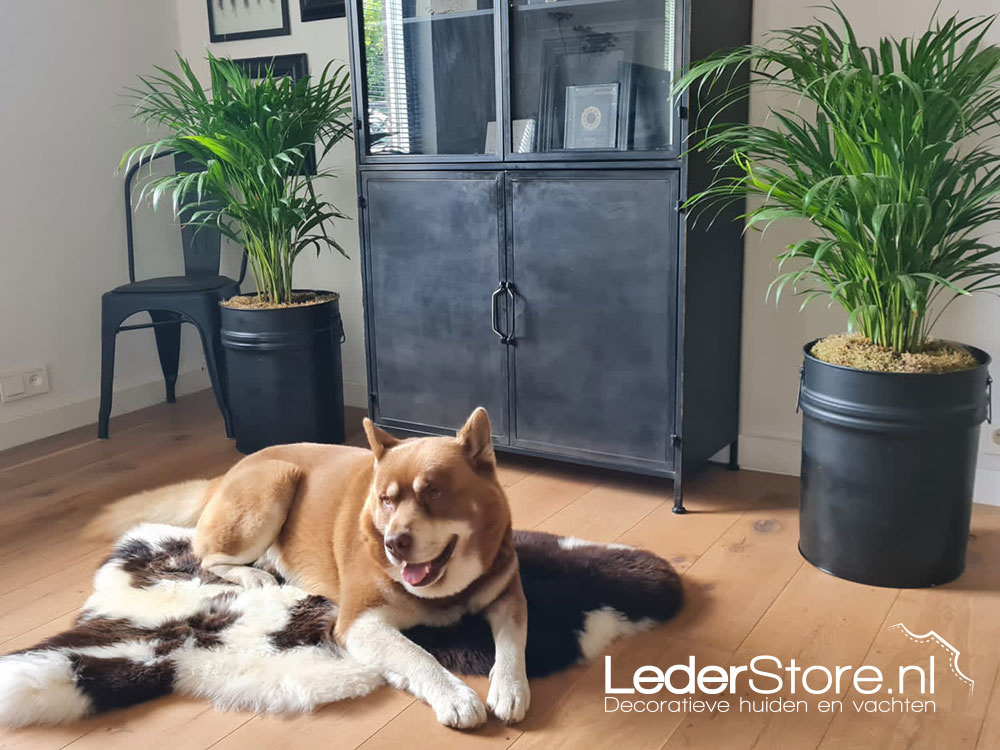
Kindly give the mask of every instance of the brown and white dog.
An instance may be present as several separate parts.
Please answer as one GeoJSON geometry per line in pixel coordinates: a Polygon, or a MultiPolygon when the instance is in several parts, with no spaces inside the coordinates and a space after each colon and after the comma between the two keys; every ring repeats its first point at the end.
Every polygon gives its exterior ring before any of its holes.
{"type": "Polygon", "coordinates": [[[455,436],[398,440],[366,419],[364,425],[371,451],[343,446],[296,444],[272,447],[244,458],[220,478],[183,483],[127,498],[108,507],[89,527],[90,536],[119,533],[141,521],[196,525],[193,545],[203,567],[225,579],[251,587],[275,583],[272,575],[251,565],[264,562],[291,583],[340,605],[332,637],[358,660],[376,669],[392,684],[429,703],[443,725],[472,728],[486,721],[486,710],[476,692],[400,631],[418,625],[446,625],[471,612],[482,612],[493,631],[496,654],[486,704],[502,722],[522,720],[531,700],[525,667],[526,609],[513,542],[509,504],[498,479],[488,414],[479,407],[455,436]]]}

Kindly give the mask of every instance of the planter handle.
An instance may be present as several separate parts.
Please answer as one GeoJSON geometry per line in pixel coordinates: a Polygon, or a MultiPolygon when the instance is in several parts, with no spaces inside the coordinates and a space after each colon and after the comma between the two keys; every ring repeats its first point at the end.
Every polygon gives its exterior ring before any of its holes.
{"type": "Polygon", "coordinates": [[[804,365],[800,365],[799,370],[799,375],[798,390],[796,402],[795,413],[799,413],[801,409],[801,404],[802,390],[804,378],[804,365]]]}
{"type": "Polygon", "coordinates": [[[346,332],[344,328],[342,320],[337,307],[333,307],[332,325],[333,327],[332,332],[335,340],[339,339],[340,344],[344,344],[346,341],[346,332]]]}
{"type": "Polygon", "coordinates": [[[987,423],[992,425],[992,388],[993,380],[991,376],[987,373],[987,423]]]}

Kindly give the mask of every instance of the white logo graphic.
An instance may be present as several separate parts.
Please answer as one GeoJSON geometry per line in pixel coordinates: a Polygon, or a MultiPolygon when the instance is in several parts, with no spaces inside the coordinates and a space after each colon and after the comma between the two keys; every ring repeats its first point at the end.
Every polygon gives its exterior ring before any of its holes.
{"type": "Polygon", "coordinates": [[[943,647],[949,655],[949,667],[955,676],[969,687],[970,696],[973,692],[975,682],[962,672],[958,664],[960,654],[959,650],[933,630],[923,634],[916,634],[911,631],[902,622],[889,627],[890,630],[899,629],[911,640],[918,643],[931,643],[943,647]]]}

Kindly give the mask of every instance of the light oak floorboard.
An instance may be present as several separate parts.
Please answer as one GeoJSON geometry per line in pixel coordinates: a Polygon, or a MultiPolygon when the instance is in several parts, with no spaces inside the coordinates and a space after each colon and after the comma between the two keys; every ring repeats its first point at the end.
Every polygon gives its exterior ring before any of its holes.
{"type": "MultiPolygon", "coordinates": [[[[693,654],[698,664],[739,665],[762,653],[805,664],[872,664],[893,675],[901,663],[927,661],[927,651],[888,627],[901,620],[916,632],[932,628],[962,648],[962,668],[977,681],[973,695],[962,689],[944,663],[937,662],[937,713],[895,715],[823,714],[809,698],[809,711],[793,714],[702,712],[648,714],[604,713],[604,664],[601,659],[534,682],[532,708],[523,724],[509,727],[492,720],[477,732],[457,732],[438,726],[429,707],[387,687],[362,699],[337,703],[308,716],[283,717],[217,712],[204,702],[175,696],[64,727],[0,731],[0,749],[27,750],[141,747],[145,750],[356,748],[633,748],[776,750],[871,748],[1000,748],[1000,509],[976,506],[967,574],[955,584],[930,590],[902,591],[861,586],[826,576],[802,561],[796,549],[798,482],[793,478],[713,467],[686,481],[687,516],[671,514],[671,482],[501,454],[500,479],[510,498],[516,527],[645,547],[671,560],[683,576],[687,602],[678,618],[656,630],[617,642],[611,648],[614,684],[627,683],[636,666],[686,662],[693,654]]],[[[111,441],[97,441],[92,426],[0,453],[0,651],[23,649],[68,627],[90,591],[92,575],[107,549],[79,539],[79,529],[104,504],[129,493],[188,478],[217,476],[241,458],[225,435],[210,393],[204,392],[112,419],[111,441]]],[[[364,446],[359,410],[348,410],[349,443],[364,446]]],[[[487,678],[475,677],[468,682],[485,698],[487,678]]],[[[841,692],[845,702],[859,697],[848,687],[841,692]]],[[[729,701],[751,696],[743,686],[729,701]]]]}

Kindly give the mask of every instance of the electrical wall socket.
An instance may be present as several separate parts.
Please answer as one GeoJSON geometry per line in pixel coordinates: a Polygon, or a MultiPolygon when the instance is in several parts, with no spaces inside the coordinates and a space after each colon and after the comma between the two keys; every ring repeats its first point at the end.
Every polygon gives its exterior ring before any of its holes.
{"type": "Polygon", "coordinates": [[[0,403],[5,403],[46,393],[50,390],[48,373],[45,364],[38,367],[16,371],[9,371],[0,373],[0,403]]]}
{"type": "Polygon", "coordinates": [[[984,424],[981,431],[981,435],[980,448],[983,453],[990,454],[994,456],[1000,456],[1000,428],[988,424],[984,424]]]}

